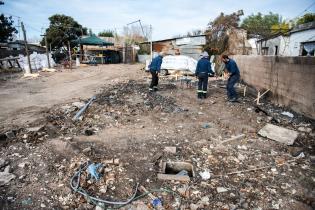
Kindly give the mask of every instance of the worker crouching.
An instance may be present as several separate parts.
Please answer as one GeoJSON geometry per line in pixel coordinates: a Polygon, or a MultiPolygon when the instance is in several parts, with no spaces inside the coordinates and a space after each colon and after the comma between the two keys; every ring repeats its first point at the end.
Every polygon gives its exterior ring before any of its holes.
{"type": "Polygon", "coordinates": [[[208,78],[210,73],[214,73],[213,72],[211,68],[211,63],[209,60],[209,56],[207,52],[205,52],[201,55],[201,59],[198,61],[196,69],[195,74],[199,81],[198,80],[198,84],[197,97],[200,99],[206,98],[207,96],[208,78]]]}

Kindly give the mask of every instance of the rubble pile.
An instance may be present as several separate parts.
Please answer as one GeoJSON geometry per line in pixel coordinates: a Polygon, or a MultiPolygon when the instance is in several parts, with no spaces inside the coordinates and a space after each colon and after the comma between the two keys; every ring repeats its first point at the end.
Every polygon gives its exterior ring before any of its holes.
{"type": "MultiPolygon", "coordinates": [[[[27,143],[28,142],[37,143],[49,138],[54,138],[58,136],[77,135],[83,134],[88,136],[93,134],[106,127],[118,127],[122,125],[132,124],[137,121],[138,117],[148,112],[178,113],[186,110],[175,104],[175,100],[173,98],[163,96],[154,92],[149,93],[145,84],[138,83],[134,81],[128,81],[130,82],[117,84],[113,86],[106,87],[96,96],[96,100],[91,104],[87,110],[81,117],[79,121],[74,121],[73,117],[86,103],[82,101],[79,101],[54,107],[46,112],[46,118],[33,123],[26,128],[17,129],[17,139],[20,139],[27,143]]],[[[169,90],[176,89],[176,86],[171,84],[167,84],[160,86],[165,90],[169,90]]]]}
{"type": "Polygon", "coordinates": [[[87,103],[80,101],[56,106],[46,112],[46,118],[10,133],[6,131],[3,138],[16,144],[9,144],[3,152],[5,159],[0,160],[0,181],[4,180],[6,193],[1,192],[0,197],[9,206],[28,208],[32,207],[72,209],[99,209],[118,206],[105,205],[79,193],[70,187],[71,178],[75,175],[82,164],[89,163],[80,175],[80,187],[91,196],[114,202],[125,201],[133,195],[135,186],[140,185],[133,201],[119,209],[152,209],[161,206],[165,209],[189,209],[193,210],[204,209],[252,209],[256,210],[271,209],[315,209],[315,180],[314,123],[288,110],[265,103],[258,107],[248,98],[242,99],[241,103],[231,104],[223,102],[221,88],[210,88],[211,96],[202,103],[196,102],[186,103],[185,98],[175,97],[185,95],[188,101],[195,96],[195,92],[190,94],[170,83],[162,83],[160,92],[147,92],[147,85],[136,81],[130,81],[105,87],[82,115],[78,121],[73,121],[73,116],[87,103]],[[268,123],[297,132],[298,136],[288,145],[274,139],[265,138],[259,135],[259,131],[268,123]],[[110,136],[101,135],[101,141],[88,137],[102,130],[109,130],[110,136]],[[31,193],[30,188],[39,190],[40,198],[31,193]],[[123,130],[125,135],[113,134],[123,130]],[[169,167],[175,163],[180,163],[178,167],[169,167]],[[141,197],[144,192],[146,196],[141,197]]]}

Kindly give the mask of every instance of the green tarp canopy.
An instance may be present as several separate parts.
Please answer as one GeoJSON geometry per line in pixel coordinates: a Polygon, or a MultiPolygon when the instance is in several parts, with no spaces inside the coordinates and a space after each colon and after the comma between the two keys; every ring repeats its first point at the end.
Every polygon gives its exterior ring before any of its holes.
{"type": "Polygon", "coordinates": [[[100,38],[95,35],[91,35],[91,36],[83,38],[80,38],[74,41],[76,44],[87,45],[93,45],[106,46],[110,46],[114,45],[113,43],[109,42],[106,41],[100,38]]]}

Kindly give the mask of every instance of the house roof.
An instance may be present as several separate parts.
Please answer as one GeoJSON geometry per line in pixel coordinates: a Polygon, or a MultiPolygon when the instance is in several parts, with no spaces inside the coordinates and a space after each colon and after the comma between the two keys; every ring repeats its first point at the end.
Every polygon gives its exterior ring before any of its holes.
{"type": "Polygon", "coordinates": [[[277,37],[284,36],[285,34],[280,32],[278,33],[277,33],[268,37],[256,40],[258,41],[256,42],[260,42],[268,40],[273,39],[277,37]]]}
{"type": "MultiPolygon", "coordinates": [[[[169,41],[185,38],[202,37],[207,36],[203,34],[201,35],[188,36],[180,37],[171,38],[167,39],[157,40],[152,41],[152,43],[161,42],[169,41]]],[[[149,44],[150,42],[151,41],[148,41],[140,43],[141,44],[149,44]]]]}
{"type": "Polygon", "coordinates": [[[290,34],[299,32],[308,30],[315,29],[315,21],[311,22],[303,24],[298,25],[289,31],[288,30],[288,34],[280,33],[282,32],[273,35],[266,38],[263,38],[256,41],[258,42],[264,41],[268,40],[273,39],[280,36],[286,36],[290,34]]]}
{"type": "Polygon", "coordinates": [[[291,34],[294,33],[307,30],[314,29],[315,29],[315,21],[311,22],[303,24],[298,25],[291,30],[290,32],[291,34]]]}

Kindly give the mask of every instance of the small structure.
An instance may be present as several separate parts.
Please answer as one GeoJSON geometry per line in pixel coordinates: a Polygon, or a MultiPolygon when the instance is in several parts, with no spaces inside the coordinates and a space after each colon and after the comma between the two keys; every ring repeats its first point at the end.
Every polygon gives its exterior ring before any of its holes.
{"type": "MultiPolygon", "coordinates": [[[[16,40],[16,41],[4,43],[0,43],[0,58],[5,58],[11,56],[16,56],[21,55],[19,54],[25,55],[25,42],[22,40],[16,40]]],[[[30,53],[30,54],[34,52],[40,53],[44,53],[46,52],[46,48],[42,46],[36,44],[32,44],[28,43],[28,49],[30,53]]]]}
{"type": "MultiPolygon", "coordinates": [[[[203,51],[203,47],[206,43],[206,36],[204,35],[195,35],[197,36],[182,37],[167,39],[161,40],[157,40],[152,42],[152,49],[154,53],[158,53],[162,51],[169,55],[185,55],[191,57],[195,59],[198,59],[200,55],[203,51]]],[[[139,45],[150,45],[150,42],[144,42],[139,45]]]]}
{"type": "Polygon", "coordinates": [[[114,47],[114,43],[103,40],[105,39],[100,38],[95,35],[91,35],[91,36],[80,38],[74,42],[80,45],[80,53],[76,55],[80,55],[80,61],[82,62],[89,61],[93,60],[94,62],[103,64],[108,63],[119,63],[121,59],[120,53],[118,49],[114,47]]]}
{"type": "Polygon", "coordinates": [[[258,55],[267,55],[290,56],[314,56],[315,44],[315,21],[308,23],[299,25],[291,30],[286,34],[281,33],[273,35],[273,36],[268,38],[259,40],[257,41],[258,47],[258,55]]]}

